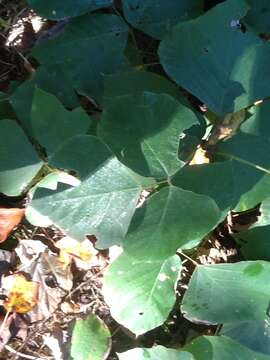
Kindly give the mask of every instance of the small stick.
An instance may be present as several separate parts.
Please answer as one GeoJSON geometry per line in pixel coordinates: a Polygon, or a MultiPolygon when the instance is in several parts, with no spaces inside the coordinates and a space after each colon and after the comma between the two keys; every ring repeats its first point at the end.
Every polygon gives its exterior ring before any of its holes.
{"type": "Polygon", "coordinates": [[[4,345],[5,349],[11,353],[16,354],[14,355],[19,356],[26,359],[33,360],[46,360],[53,359],[53,357],[49,357],[43,358],[38,357],[25,354],[22,353],[13,349],[13,348],[8,345],[4,345]]]}

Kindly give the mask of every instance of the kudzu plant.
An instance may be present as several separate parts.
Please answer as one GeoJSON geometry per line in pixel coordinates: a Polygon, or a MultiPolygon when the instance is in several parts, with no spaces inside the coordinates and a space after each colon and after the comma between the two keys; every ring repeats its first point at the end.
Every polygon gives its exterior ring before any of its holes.
{"type": "MultiPolygon", "coordinates": [[[[269,0],[227,0],[209,9],[204,0],[124,0],[116,5],[112,0],[96,1],[55,1],[28,0],[28,4],[39,16],[56,21],[65,20],[65,26],[58,35],[38,42],[27,56],[39,65],[31,77],[21,83],[14,83],[8,94],[1,93],[0,148],[0,191],[8,196],[28,195],[30,199],[26,211],[28,222],[40,226],[55,226],[71,237],[83,241],[86,235],[95,235],[97,249],[106,249],[118,244],[124,252],[109,265],[104,278],[103,295],[114,319],[137,336],[163,325],[175,306],[177,285],[183,272],[182,260],[186,255],[194,260],[207,235],[216,229],[232,211],[241,213],[260,205],[257,221],[234,235],[235,243],[241,247],[241,256],[235,263],[197,264],[178,307],[183,317],[192,323],[218,327],[214,336],[195,335],[179,349],[170,349],[160,345],[149,348],[137,348],[118,354],[119,359],[162,359],[193,360],[270,359],[269,303],[270,299],[270,205],[270,87],[269,0]],[[150,39],[155,45],[154,52],[159,66],[151,66],[144,61],[150,39]],[[206,149],[207,157],[199,164],[192,160],[198,148],[206,149]],[[148,193],[141,206],[137,206],[144,189],[148,193]],[[80,106],[82,97],[88,101],[90,109],[80,106]],[[199,104],[204,104],[205,111],[199,111],[199,104]],[[190,102],[191,94],[197,105],[190,102]]],[[[108,343],[109,334],[102,328],[98,340],[94,330],[89,332],[100,348],[93,358],[104,359],[104,342],[108,343]]],[[[83,324],[78,323],[73,348],[77,350],[76,339],[83,324]]],[[[84,325],[90,326],[99,320],[90,318],[84,325]]]]}

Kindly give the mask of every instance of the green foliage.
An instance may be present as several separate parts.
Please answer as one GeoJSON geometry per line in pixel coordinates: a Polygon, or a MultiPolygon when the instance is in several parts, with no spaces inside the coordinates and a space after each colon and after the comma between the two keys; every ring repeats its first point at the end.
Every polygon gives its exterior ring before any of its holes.
{"type": "Polygon", "coordinates": [[[111,347],[110,333],[106,325],[99,318],[94,315],[90,315],[85,319],[81,319],[77,320],[74,327],[72,332],[71,347],[70,353],[72,360],[99,360],[106,359],[111,347]]]}
{"type": "Polygon", "coordinates": [[[43,0],[28,0],[28,5],[35,10],[37,14],[45,18],[56,20],[68,17],[73,17],[81,15],[89,11],[93,11],[101,8],[109,6],[112,4],[112,0],[84,0],[75,2],[72,0],[65,0],[64,2],[60,0],[48,0],[44,2],[43,0]]]}
{"type": "MultiPolygon", "coordinates": [[[[269,332],[270,266],[269,238],[270,234],[270,85],[269,66],[270,44],[266,41],[269,30],[268,1],[228,0],[206,11],[202,1],[125,0],[121,2],[106,0],[89,1],[28,0],[29,5],[40,15],[53,20],[63,19],[61,32],[48,39],[39,40],[29,54],[38,67],[30,78],[21,83],[12,83],[8,93],[0,95],[0,193],[10,196],[28,196],[26,217],[35,226],[56,226],[69,236],[81,241],[88,235],[96,236],[96,249],[106,249],[117,243],[124,252],[108,266],[104,279],[103,293],[114,319],[137,336],[159,327],[165,332],[172,311],[179,311],[191,327],[204,329],[199,333],[192,330],[173,350],[159,346],[132,349],[119,355],[119,359],[226,360],[266,360],[270,358],[269,332]],[[210,246],[208,240],[220,236],[233,242],[230,211],[251,211],[254,206],[258,208],[257,216],[244,229],[233,235],[241,251],[236,263],[218,264],[197,264],[210,246]],[[198,144],[208,156],[198,161],[198,144]],[[205,325],[213,336],[204,336],[205,325]],[[136,61],[129,55],[136,52],[136,61]]],[[[84,320],[78,320],[73,332],[71,351],[73,359],[105,359],[110,346],[110,334],[102,322],[93,316],[84,320]]]]}
{"type": "Polygon", "coordinates": [[[169,32],[173,26],[180,21],[184,21],[200,14],[203,9],[203,0],[186,0],[182,1],[168,0],[125,0],[123,8],[125,19],[133,26],[150,35],[157,39],[163,38],[165,34],[169,32]]]}
{"type": "Polygon", "coordinates": [[[103,291],[106,301],[109,305],[114,318],[137,335],[139,335],[160,325],[166,320],[172,308],[175,301],[175,288],[179,273],[180,265],[179,257],[175,255],[165,260],[153,261],[146,260],[144,261],[137,261],[129,257],[125,254],[121,254],[112,264],[109,268],[105,278],[103,291]]]}
{"type": "Polygon", "coordinates": [[[17,125],[15,121],[9,120],[1,120],[0,123],[0,188],[2,193],[11,196],[18,196],[29,186],[32,180],[41,168],[43,163],[39,158],[35,150],[23,132],[21,128],[17,125]]]}
{"type": "Polygon", "coordinates": [[[269,273],[270,265],[268,262],[258,261],[253,262],[245,261],[234,264],[225,264],[198,266],[193,274],[187,291],[184,296],[182,304],[182,310],[186,315],[190,319],[215,323],[229,323],[248,320],[266,320],[269,303],[269,295],[270,287],[267,280],[269,273]],[[214,296],[209,299],[209,294],[219,294],[218,302],[214,296]],[[238,289],[236,293],[234,289],[238,289]]]}
{"type": "Polygon", "coordinates": [[[184,87],[208,105],[211,110],[221,115],[239,110],[251,104],[255,101],[269,96],[268,85],[270,76],[264,70],[270,54],[270,46],[267,42],[263,43],[253,32],[242,32],[240,28],[235,25],[236,21],[244,17],[249,8],[245,0],[228,0],[215,7],[200,17],[190,21],[177,24],[172,31],[161,43],[159,53],[165,70],[179,85],[184,87]]]}

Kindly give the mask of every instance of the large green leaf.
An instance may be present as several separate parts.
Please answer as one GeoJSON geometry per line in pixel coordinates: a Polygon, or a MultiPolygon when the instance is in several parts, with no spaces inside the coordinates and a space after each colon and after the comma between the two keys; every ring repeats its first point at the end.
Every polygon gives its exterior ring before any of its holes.
{"type": "Polygon", "coordinates": [[[82,180],[88,178],[92,171],[100,166],[100,164],[104,163],[113,155],[107,146],[106,146],[100,141],[88,135],[79,135],[71,138],[66,141],[63,146],[58,149],[50,159],[49,164],[53,167],[60,168],[66,170],[70,170],[75,171],[78,178],[82,180]]]}
{"type": "Polygon", "coordinates": [[[126,251],[133,257],[141,259],[165,259],[175,253],[178,248],[188,249],[198,245],[202,238],[216,226],[220,218],[220,211],[214,201],[209,197],[186,191],[174,186],[170,186],[163,188],[148,199],[143,206],[136,211],[123,244],[126,251]]]}
{"type": "Polygon", "coordinates": [[[62,69],[61,65],[54,64],[47,66],[43,65],[38,68],[32,78],[19,85],[9,98],[9,100],[22,124],[28,130],[30,126],[29,121],[33,96],[35,88],[36,87],[54,95],[68,108],[74,108],[80,105],[79,104],[77,97],[73,88],[72,81],[69,75],[62,69]]]}
{"type": "Polygon", "coordinates": [[[175,84],[164,77],[154,73],[146,71],[140,71],[132,70],[112,75],[105,75],[104,80],[104,98],[110,98],[130,94],[139,94],[143,92],[163,93],[169,95],[182,102],[185,100],[180,96],[179,88],[175,84]]]}
{"type": "Polygon", "coordinates": [[[70,353],[73,360],[105,360],[108,356],[111,346],[111,341],[110,332],[104,322],[100,320],[97,316],[93,315],[89,315],[86,319],[77,319],[72,332],[71,345],[71,349],[70,353]]]}
{"type": "Polygon", "coordinates": [[[147,349],[149,348],[138,348],[132,349],[123,353],[118,353],[119,360],[195,360],[193,356],[189,353],[184,351],[178,351],[174,349],[169,349],[165,347],[161,346],[154,346],[154,347],[147,349]]]}
{"type": "Polygon", "coordinates": [[[46,65],[43,65],[38,67],[32,79],[33,83],[35,83],[37,87],[45,91],[54,95],[62,102],[65,107],[72,109],[80,105],[79,104],[78,98],[73,88],[73,84],[71,74],[63,70],[61,64],[46,65]],[[58,80],[61,79],[61,81],[58,80]]]}
{"type": "Polygon", "coordinates": [[[37,153],[29,142],[22,130],[16,123],[15,121],[9,120],[1,120],[0,123],[0,192],[10,196],[17,196],[21,194],[31,182],[41,168],[43,164],[38,157],[37,153]]]}
{"type": "MultiPolygon", "coordinates": [[[[43,178],[30,190],[29,195],[32,197],[37,188],[44,188],[54,190],[56,190],[59,183],[70,185],[70,187],[74,186],[78,186],[80,184],[80,180],[69,174],[65,172],[56,171],[52,172],[43,178]]],[[[32,225],[42,227],[47,227],[53,225],[52,220],[46,216],[43,216],[37,211],[29,204],[26,210],[25,215],[27,219],[32,225]]]]}
{"type": "Polygon", "coordinates": [[[182,311],[189,320],[214,323],[230,323],[239,321],[254,320],[262,320],[266,319],[269,303],[270,284],[269,281],[270,263],[262,261],[245,261],[233,264],[203,265],[199,265],[194,272],[190,281],[188,289],[184,296],[182,304],[182,311]]]}
{"type": "Polygon", "coordinates": [[[262,33],[269,33],[270,29],[270,22],[269,18],[270,8],[269,0],[259,0],[261,1],[253,0],[247,0],[251,7],[246,16],[244,19],[245,23],[246,24],[251,27],[255,29],[257,32],[262,33]]]}
{"type": "MultiPolygon", "coordinates": [[[[89,153],[85,152],[83,156],[88,156],[88,175],[80,185],[74,188],[69,188],[61,183],[56,191],[52,191],[47,189],[37,189],[30,205],[33,208],[43,216],[45,216],[69,235],[79,240],[83,240],[86,234],[94,235],[98,238],[97,248],[105,248],[120,242],[125,235],[136,206],[140,193],[144,186],[153,186],[153,181],[142,178],[132,172],[122,164],[108,151],[106,151],[106,146],[93,136],[88,136],[88,142],[92,144],[92,148],[96,148],[95,153],[89,153]],[[103,155],[107,153],[108,157],[103,155]]],[[[76,141],[80,142],[80,136],[78,136],[76,141]]],[[[90,149],[86,145],[85,150],[90,149]]]]}
{"type": "Polygon", "coordinates": [[[269,339],[270,337],[270,333],[269,318],[268,321],[247,321],[234,323],[230,324],[226,324],[222,327],[221,334],[231,338],[239,343],[244,346],[250,349],[259,353],[262,353],[266,355],[270,355],[270,343],[269,339]]]}
{"type": "Polygon", "coordinates": [[[162,64],[167,73],[179,84],[208,105],[210,109],[219,114],[237,111],[251,104],[256,100],[270,96],[269,80],[270,81],[269,73],[265,72],[270,54],[270,44],[261,40],[251,31],[242,32],[240,27],[236,25],[238,20],[245,16],[248,10],[248,6],[245,0],[228,0],[212,9],[196,19],[177,24],[173,29],[171,33],[166,36],[161,43],[159,51],[162,64]]]}
{"type": "Polygon", "coordinates": [[[30,135],[31,135],[31,128],[30,117],[32,102],[35,86],[34,82],[31,80],[27,80],[18,86],[11,96],[10,96],[9,100],[17,116],[26,132],[30,135]]]}
{"type": "Polygon", "coordinates": [[[241,125],[241,131],[248,134],[259,136],[265,139],[270,140],[270,126],[269,121],[270,105],[270,101],[266,101],[264,102],[258,106],[254,106],[253,110],[253,114],[241,125]]]}
{"type": "Polygon", "coordinates": [[[31,134],[42,146],[46,148],[48,154],[50,155],[54,153],[60,145],[61,145],[69,138],[75,135],[86,133],[90,126],[90,119],[81,107],[70,112],[66,110],[54,96],[36,88],[34,92],[30,116],[30,122],[31,134]]]}
{"type": "Polygon", "coordinates": [[[101,8],[109,6],[112,4],[112,0],[82,0],[78,1],[70,0],[65,0],[64,2],[61,0],[28,0],[29,7],[33,8],[37,14],[45,18],[50,19],[57,20],[68,17],[72,17],[80,15],[89,11],[93,11],[101,8]]]}
{"type": "Polygon", "coordinates": [[[174,175],[172,179],[172,184],[186,190],[189,190],[199,194],[205,195],[210,197],[215,201],[219,208],[223,211],[225,215],[228,210],[234,206],[234,185],[231,161],[226,161],[224,162],[219,162],[207,164],[187,166],[183,168],[174,175]]]}
{"type": "Polygon", "coordinates": [[[164,178],[173,174],[185,163],[178,159],[179,138],[183,135],[183,131],[198,123],[198,117],[194,112],[184,106],[168,95],[163,94],[144,93],[138,96],[128,95],[115,98],[105,109],[98,130],[98,135],[103,139],[122,162],[133,170],[144,176],[150,176],[158,178],[164,178]]]}
{"type": "Polygon", "coordinates": [[[179,257],[175,255],[163,261],[137,261],[129,257],[123,252],[110,266],[105,276],[103,288],[103,294],[107,303],[110,307],[111,313],[114,319],[129,329],[137,335],[141,334],[162,324],[167,318],[174,305],[176,299],[175,294],[175,286],[178,278],[180,266],[180,261],[179,257]]]}
{"type": "Polygon", "coordinates": [[[269,357],[253,351],[233,340],[225,336],[201,336],[192,341],[192,343],[184,347],[182,351],[178,351],[173,349],[168,349],[161,346],[156,346],[150,349],[140,348],[133,349],[121,354],[118,354],[120,360],[194,360],[265,360],[269,359],[269,357]]]}
{"type": "Polygon", "coordinates": [[[232,164],[236,198],[240,199],[236,209],[239,211],[246,210],[258,204],[270,195],[269,189],[270,183],[270,142],[267,140],[261,137],[246,133],[239,132],[239,133],[228,140],[220,144],[217,150],[217,153],[233,160],[232,164]]]}
{"type": "Polygon", "coordinates": [[[241,247],[241,252],[247,260],[265,260],[270,261],[270,249],[269,245],[270,229],[270,225],[264,226],[255,227],[245,231],[240,232],[239,234],[235,234],[234,236],[238,242],[241,247]]]}
{"type": "Polygon", "coordinates": [[[201,336],[192,341],[193,342],[185,347],[184,346],[184,350],[189,352],[193,355],[195,360],[268,360],[269,357],[259,353],[254,352],[251,350],[241,345],[235,341],[225,336],[201,336]]]}
{"type": "Polygon", "coordinates": [[[160,39],[177,23],[196,16],[202,12],[203,8],[203,0],[184,0],[180,1],[170,0],[123,0],[123,7],[124,15],[128,22],[140,30],[156,38],[160,39]]]}
{"type": "Polygon", "coordinates": [[[62,74],[66,74],[64,78],[68,77],[77,91],[82,94],[86,94],[91,97],[100,100],[103,94],[103,74],[112,74],[128,68],[127,62],[123,54],[127,40],[128,30],[127,26],[120,17],[110,14],[86,14],[86,15],[70,20],[63,33],[47,41],[40,42],[32,51],[32,55],[42,64],[49,66],[57,65],[54,75],[58,77],[60,83],[62,80],[62,74]]]}

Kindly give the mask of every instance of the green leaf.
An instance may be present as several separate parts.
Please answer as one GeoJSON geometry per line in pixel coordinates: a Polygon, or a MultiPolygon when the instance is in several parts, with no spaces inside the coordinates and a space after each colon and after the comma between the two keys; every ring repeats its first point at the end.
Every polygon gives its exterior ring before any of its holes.
{"type": "Polygon", "coordinates": [[[270,23],[269,19],[270,5],[268,0],[259,0],[261,1],[253,0],[247,0],[251,7],[246,16],[244,19],[245,23],[246,24],[260,33],[269,33],[270,29],[270,23]]]}
{"type": "Polygon", "coordinates": [[[258,218],[258,221],[253,225],[254,227],[261,226],[270,225],[270,197],[268,197],[261,203],[260,210],[260,214],[258,218]]]}
{"type": "MultiPolygon", "coordinates": [[[[70,236],[82,241],[87,234],[96,236],[98,240],[97,245],[98,248],[106,248],[112,245],[120,242],[125,235],[141,192],[144,187],[153,186],[153,180],[142,178],[132,172],[122,164],[107,150],[109,156],[105,158],[106,146],[93,136],[88,136],[88,141],[97,150],[93,153],[89,154],[88,161],[88,175],[80,185],[74,188],[68,188],[60,183],[56,192],[45,189],[37,189],[30,206],[43,216],[45,216],[70,236]]],[[[76,136],[78,143],[80,142],[81,136],[76,136]]]]}
{"type": "Polygon", "coordinates": [[[28,0],[29,7],[33,8],[36,13],[40,16],[48,19],[57,20],[62,19],[68,17],[73,17],[78,16],[87,12],[110,6],[112,4],[112,0],[82,0],[78,1],[70,0],[65,0],[64,2],[61,0],[49,0],[45,1],[41,0],[28,0]]]}
{"type": "MultiPolygon", "coordinates": [[[[80,184],[80,180],[64,172],[57,172],[59,171],[50,173],[41,180],[30,190],[29,195],[32,197],[37,188],[43,188],[47,189],[56,190],[59,182],[65,184],[72,186],[77,186],[80,184]]],[[[26,209],[25,215],[27,219],[32,225],[42,227],[47,227],[53,225],[52,221],[47,217],[43,216],[32,207],[30,203],[26,209]]]]}
{"type": "Polygon", "coordinates": [[[160,39],[166,35],[176,23],[195,17],[203,11],[203,0],[186,0],[182,1],[168,0],[125,0],[123,3],[124,16],[130,24],[136,28],[156,38],[160,39]]]}
{"type": "Polygon", "coordinates": [[[184,347],[184,350],[188,351],[193,355],[195,360],[230,360],[234,359],[245,360],[265,360],[269,359],[269,357],[252,351],[229,338],[225,336],[201,336],[192,341],[192,343],[184,347]]]}
{"type": "Polygon", "coordinates": [[[169,95],[173,97],[177,100],[181,102],[185,102],[184,98],[180,96],[179,88],[175,84],[164,77],[154,73],[146,71],[140,71],[132,70],[130,71],[122,72],[118,74],[104,76],[104,98],[112,98],[117,97],[123,95],[131,94],[138,95],[143,92],[151,92],[160,94],[164,93],[169,95]]]}
{"type": "Polygon", "coordinates": [[[222,327],[221,334],[231,338],[239,343],[244,346],[256,352],[265,354],[266,355],[270,355],[270,344],[269,340],[270,334],[270,328],[269,324],[265,321],[245,321],[243,322],[239,322],[230,324],[226,324],[222,327]]]}
{"type": "Polygon", "coordinates": [[[38,67],[36,71],[32,80],[36,85],[39,88],[43,90],[56,96],[61,102],[66,107],[72,109],[79,106],[78,98],[73,88],[73,84],[72,79],[69,73],[65,72],[62,68],[61,64],[47,65],[49,66],[43,65],[38,67]]]}
{"type": "Polygon", "coordinates": [[[119,360],[175,360],[195,360],[193,356],[189,353],[182,351],[181,352],[173,349],[169,349],[165,347],[161,346],[158,345],[148,349],[149,348],[138,348],[132,349],[123,353],[118,353],[119,360]]]}
{"type": "Polygon", "coordinates": [[[224,162],[219,162],[207,164],[187,166],[183,168],[174,175],[172,179],[172,184],[186,190],[189,190],[198,194],[206,195],[214,200],[223,213],[223,217],[234,204],[234,185],[231,161],[226,161],[224,162]]]}
{"type": "Polygon", "coordinates": [[[18,86],[9,99],[10,102],[18,118],[22,124],[22,126],[26,132],[30,135],[31,135],[31,124],[29,120],[31,111],[32,102],[35,86],[34,82],[31,80],[27,80],[18,86]]]}
{"type": "Polygon", "coordinates": [[[202,238],[216,226],[220,218],[220,212],[214,201],[208,197],[183,190],[174,186],[171,186],[163,188],[149,198],[141,208],[137,209],[123,243],[125,249],[130,256],[140,259],[157,260],[163,260],[175,253],[178,248],[189,249],[198,245],[202,238]]]}
{"type": "Polygon", "coordinates": [[[270,54],[270,43],[264,42],[251,31],[242,32],[241,28],[236,26],[238,20],[245,16],[248,10],[248,6],[245,0],[229,0],[220,4],[196,19],[177,24],[173,29],[171,33],[166,36],[161,43],[159,53],[162,65],[169,76],[179,84],[208,105],[211,110],[221,115],[239,110],[246,107],[255,101],[269,96],[269,75],[265,71],[270,54]]]}
{"type": "Polygon", "coordinates": [[[128,32],[128,27],[120,17],[110,14],[86,14],[86,15],[70,20],[63,33],[47,41],[43,41],[32,50],[32,56],[36,58],[41,64],[52,67],[56,65],[54,74],[61,83],[63,77],[70,79],[74,88],[81,94],[89,96],[100,101],[103,94],[103,78],[104,74],[112,74],[122,70],[128,70],[128,65],[124,55],[124,50],[126,45],[128,32]]]}
{"type": "Polygon", "coordinates": [[[73,360],[105,360],[110,352],[111,346],[111,341],[110,332],[104,322],[99,319],[96,315],[90,315],[85,319],[77,319],[73,329],[71,341],[71,356],[73,360]]]}
{"type": "Polygon", "coordinates": [[[270,105],[270,101],[266,101],[261,104],[257,106],[254,106],[253,114],[241,125],[241,131],[248,134],[258,136],[268,140],[270,140],[270,128],[269,119],[270,105]]]}
{"type": "Polygon", "coordinates": [[[269,196],[270,176],[270,142],[264,138],[245,133],[240,132],[228,140],[220,144],[217,150],[217,154],[233,160],[233,174],[235,186],[235,195],[239,202],[236,208],[237,211],[243,211],[255,206],[269,196]]]}
{"type": "Polygon", "coordinates": [[[94,137],[87,135],[77,135],[67,140],[53,155],[50,159],[49,163],[52,167],[75,171],[77,176],[82,180],[88,178],[91,173],[94,169],[98,169],[99,166],[107,161],[112,155],[112,154],[108,147],[94,137]]]}
{"type": "Polygon", "coordinates": [[[19,126],[17,125],[15,121],[9,120],[1,120],[0,123],[0,192],[1,192],[9,196],[17,196],[22,194],[22,193],[31,182],[43,165],[34,149],[19,126]]]}
{"type": "Polygon", "coordinates": [[[114,99],[105,109],[98,130],[98,134],[104,142],[106,142],[119,159],[122,162],[136,172],[144,176],[149,176],[159,178],[164,178],[170,176],[176,172],[184,163],[180,161],[178,157],[179,139],[185,130],[198,123],[198,117],[194,112],[184,106],[168,95],[164,94],[143,93],[137,97],[133,95],[122,96],[114,99]]]}
{"type": "Polygon", "coordinates": [[[66,110],[56,98],[56,97],[41,90],[36,88],[34,92],[30,117],[31,135],[44,147],[45,147],[49,155],[53,154],[59,146],[63,144],[67,139],[72,137],[72,136],[86,133],[89,128],[91,123],[89,118],[82,108],[78,108],[70,112],[66,110]]]}
{"type": "Polygon", "coordinates": [[[110,307],[111,313],[114,319],[137,335],[144,333],[162,324],[167,318],[176,300],[175,293],[175,286],[178,278],[180,266],[180,261],[179,257],[175,255],[163,261],[137,261],[128,257],[124,252],[111,264],[104,278],[103,293],[106,302],[110,307]]]}
{"type": "Polygon", "coordinates": [[[199,265],[194,272],[190,281],[188,289],[184,296],[182,304],[182,310],[186,317],[192,321],[196,321],[208,323],[230,323],[239,321],[254,320],[265,320],[269,302],[270,284],[268,280],[270,268],[270,263],[262,261],[245,261],[233,264],[203,265],[199,265]]]}
{"type": "Polygon", "coordinates": [[[270,261],[270,250],[269,246],[270,226],[258,226],[260,227],[255,227],[248,230],[240,232],[239,234],[235,234],[234,237],[238,242],[241,247],[241,252],[247,260],[265,260],[270,261]]]}

